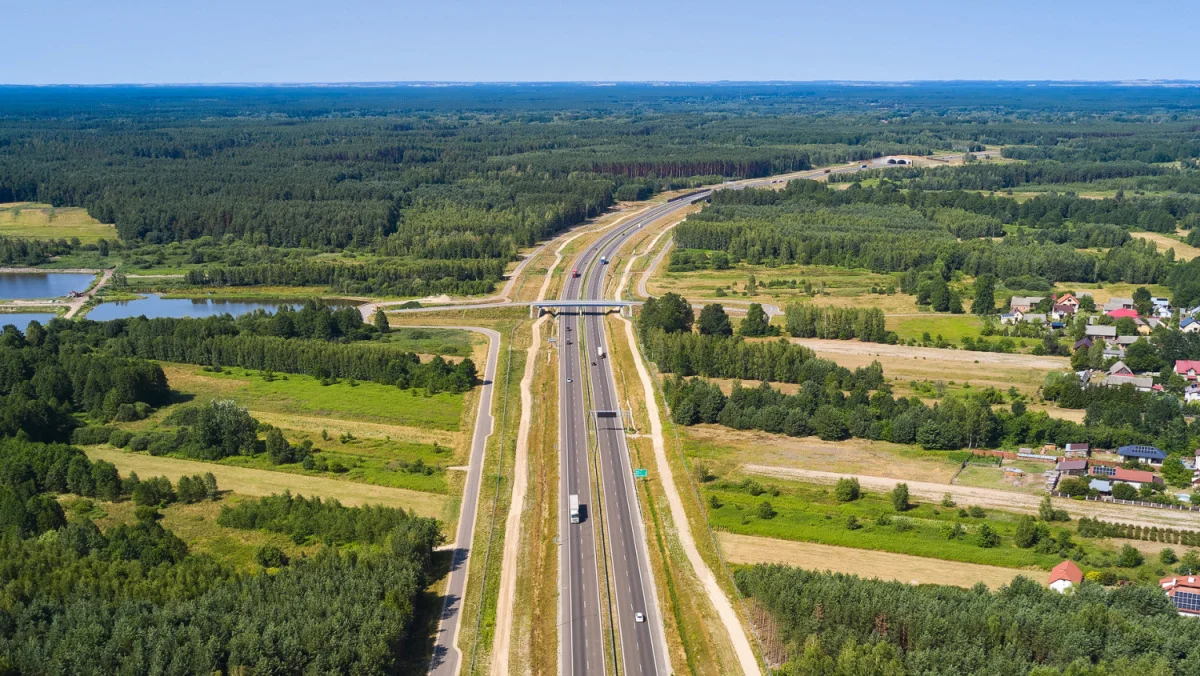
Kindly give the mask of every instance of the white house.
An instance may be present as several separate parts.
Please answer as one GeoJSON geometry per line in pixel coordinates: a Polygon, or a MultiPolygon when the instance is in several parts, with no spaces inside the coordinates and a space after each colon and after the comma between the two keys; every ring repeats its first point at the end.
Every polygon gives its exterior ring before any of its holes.
{"type": "Polygon", "coordinates": [[[1083,580],[1083,574],[1079,567],[1072,561],[1066,560],[1055,566],[1052,570],[1049,577],[1049,587],[1061,594],[1077,585],[1081,584],[1083,580]]]}

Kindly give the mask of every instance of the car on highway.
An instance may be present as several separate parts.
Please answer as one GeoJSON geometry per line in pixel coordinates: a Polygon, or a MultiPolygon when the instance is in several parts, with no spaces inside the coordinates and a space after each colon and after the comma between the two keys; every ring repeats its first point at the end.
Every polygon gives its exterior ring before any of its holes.
{"type": "Polygon", "coordinates": [[[644,623],[645,619],[644,614],[640,612],[636,612],[634,618],[636,623],[644,623]]]}
{"type": "Polygon", "coordinates": [[[566,379],[568,383],[572,383],[573,382],[572,378],[569,377],[566,379]]]}

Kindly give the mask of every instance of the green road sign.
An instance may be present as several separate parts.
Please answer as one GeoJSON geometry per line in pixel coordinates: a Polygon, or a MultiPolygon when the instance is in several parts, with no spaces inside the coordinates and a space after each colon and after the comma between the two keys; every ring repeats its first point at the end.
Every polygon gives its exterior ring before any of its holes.
{"type": "Polygon", "coordinates": [[[646,469],[635,469],[634,474],[635,478],[647,478],[648,474],[646,469]]]}

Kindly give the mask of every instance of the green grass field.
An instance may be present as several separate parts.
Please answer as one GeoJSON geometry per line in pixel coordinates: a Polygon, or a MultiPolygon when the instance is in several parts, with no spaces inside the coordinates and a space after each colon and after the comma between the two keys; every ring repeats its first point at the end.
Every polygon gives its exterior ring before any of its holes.
{"type": "Polygon", "coordinates": [[[925,332],[935,339],[940,335],[947,341],[955,345],[961,345],[962,338],[968,336],[978,339],[982,325],[980,318],[973,315],[954,315],[929,313],[928,315],[895,317],[888,317],[887,328],[895,332],[903,340],[914,339],[920,341],[925,332]]]}
{"type": "Polygon", "coordinates": [[[484,343],[484,339],[474,332],[450,329],[427,329],[396,327],[391,330],[385,339],[387,344],[402,350],[425,354],[436,354],[452,356],[469,356],[476,345],[484,343]]]}
{"type": "Polygon", "coordinates": [[[331,385],[322,385],[318,379],[303,374],[276,374],[270,382],[260,374],[242,369],[229,369],[221,373],[203,372],[201,368],[180,365],[169,373],[171,387],[202,401],[213,398],[231,398],[250,409],[280,413],[354,420],[437,430],[458,431],[461,423],[464,394],[442,393],[426,396],[416,390],[402,391],[395,387],[369,382],[350,383],[346,381],[331,385]],[[181,377],[190,368],[192,377],[181,377]]]}
{"type": "MultiPolygon", "coordinates": [[[[772,495],[770,491],[755,496],[739,484],[740,476],[731,480],[711,482],[702,489],[706,500],[716,497],[721,506],[709,509],[713,527],[728,532],[890,552],[938,559],[1016,568],[1034,568],[1048,569],[1063,559],[1059,552],[1040,552],[1038,548],[1022,549],[1012,543],[1019,515],[988,509],[983,517],[973,517],[959,511],[969,506],[944,507],[936,503],[922,503],[901,514],[897,514],[887,494],[867,494],[859,500],[842,504],[834,499],[832,487],[785,481],[760,482],[763,486],[779,489],[779,495],[772,495]],[[998,547],[985,548],[978,545],[980,527],[985,523],[999,533],[1001,539],[998,547]],[[758,514],[759,505],[766,500],[778,514],[772,518],[763,518],[758,514]],[[945,531],[955,523],[960,523],[965,532],[959,537],[949,539],[945,531]],[[857,520],[859,527],[853,530],[846,525],[851,516],[857,520]]],[[[1113,548],[1076,536],[1073,523],[1054,523],[1051,530],[1055,534],[1065,530],[1088,553],[1079,563],[1083,568],[1111,565],[1113,548]]],[[[1147,574],[1152,574],[1155,562],[1142,566],[1147,574]]]]}
{"type": "Polygon", "coordinates": [[[93,243],[102,238],[114,242],[119,240],[115,226],[103,224],[92,218],[85,209],[74,207],[53,207],[48,204],[26,203],[0,204],[0,235],[7,236],[40,239],[66,239],[77,238],[84,243],[93,243]]]}

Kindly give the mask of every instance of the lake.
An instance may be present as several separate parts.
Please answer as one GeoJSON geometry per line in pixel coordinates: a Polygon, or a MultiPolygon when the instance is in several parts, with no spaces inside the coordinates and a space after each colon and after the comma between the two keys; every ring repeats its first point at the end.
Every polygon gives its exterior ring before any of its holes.
{"type": "Polygon", "coordinates": [[[101,321],[142,316],[149,318],[178,317],[204,317],[225,314],[236,316],[262,309],[272,312],[280,305],[288,305],[298,309],[304,305],[300,303],[281,301],[262,301],[219,299],[167,299],[153,294],[135,300],[104,302],[93,308],[85,317],[90,320],[101,321]]]}
{"type": "Polygon", "coordinates": [[[7,325],[13,325],[23,332],[24,332],[30,322],[35,320],[44,325],[57,316],[51,313],[0,313],[0,327],[7,325]]]}
{"type": "Polygon", "coordinates": [[[82,273],[65,273],[21,272],[19,273],[0,273],[0,299],[8,300],[21,299],[43,299],[65,297],[70,291],[85,292],[94,278],[94,275],[82,273]]]}

